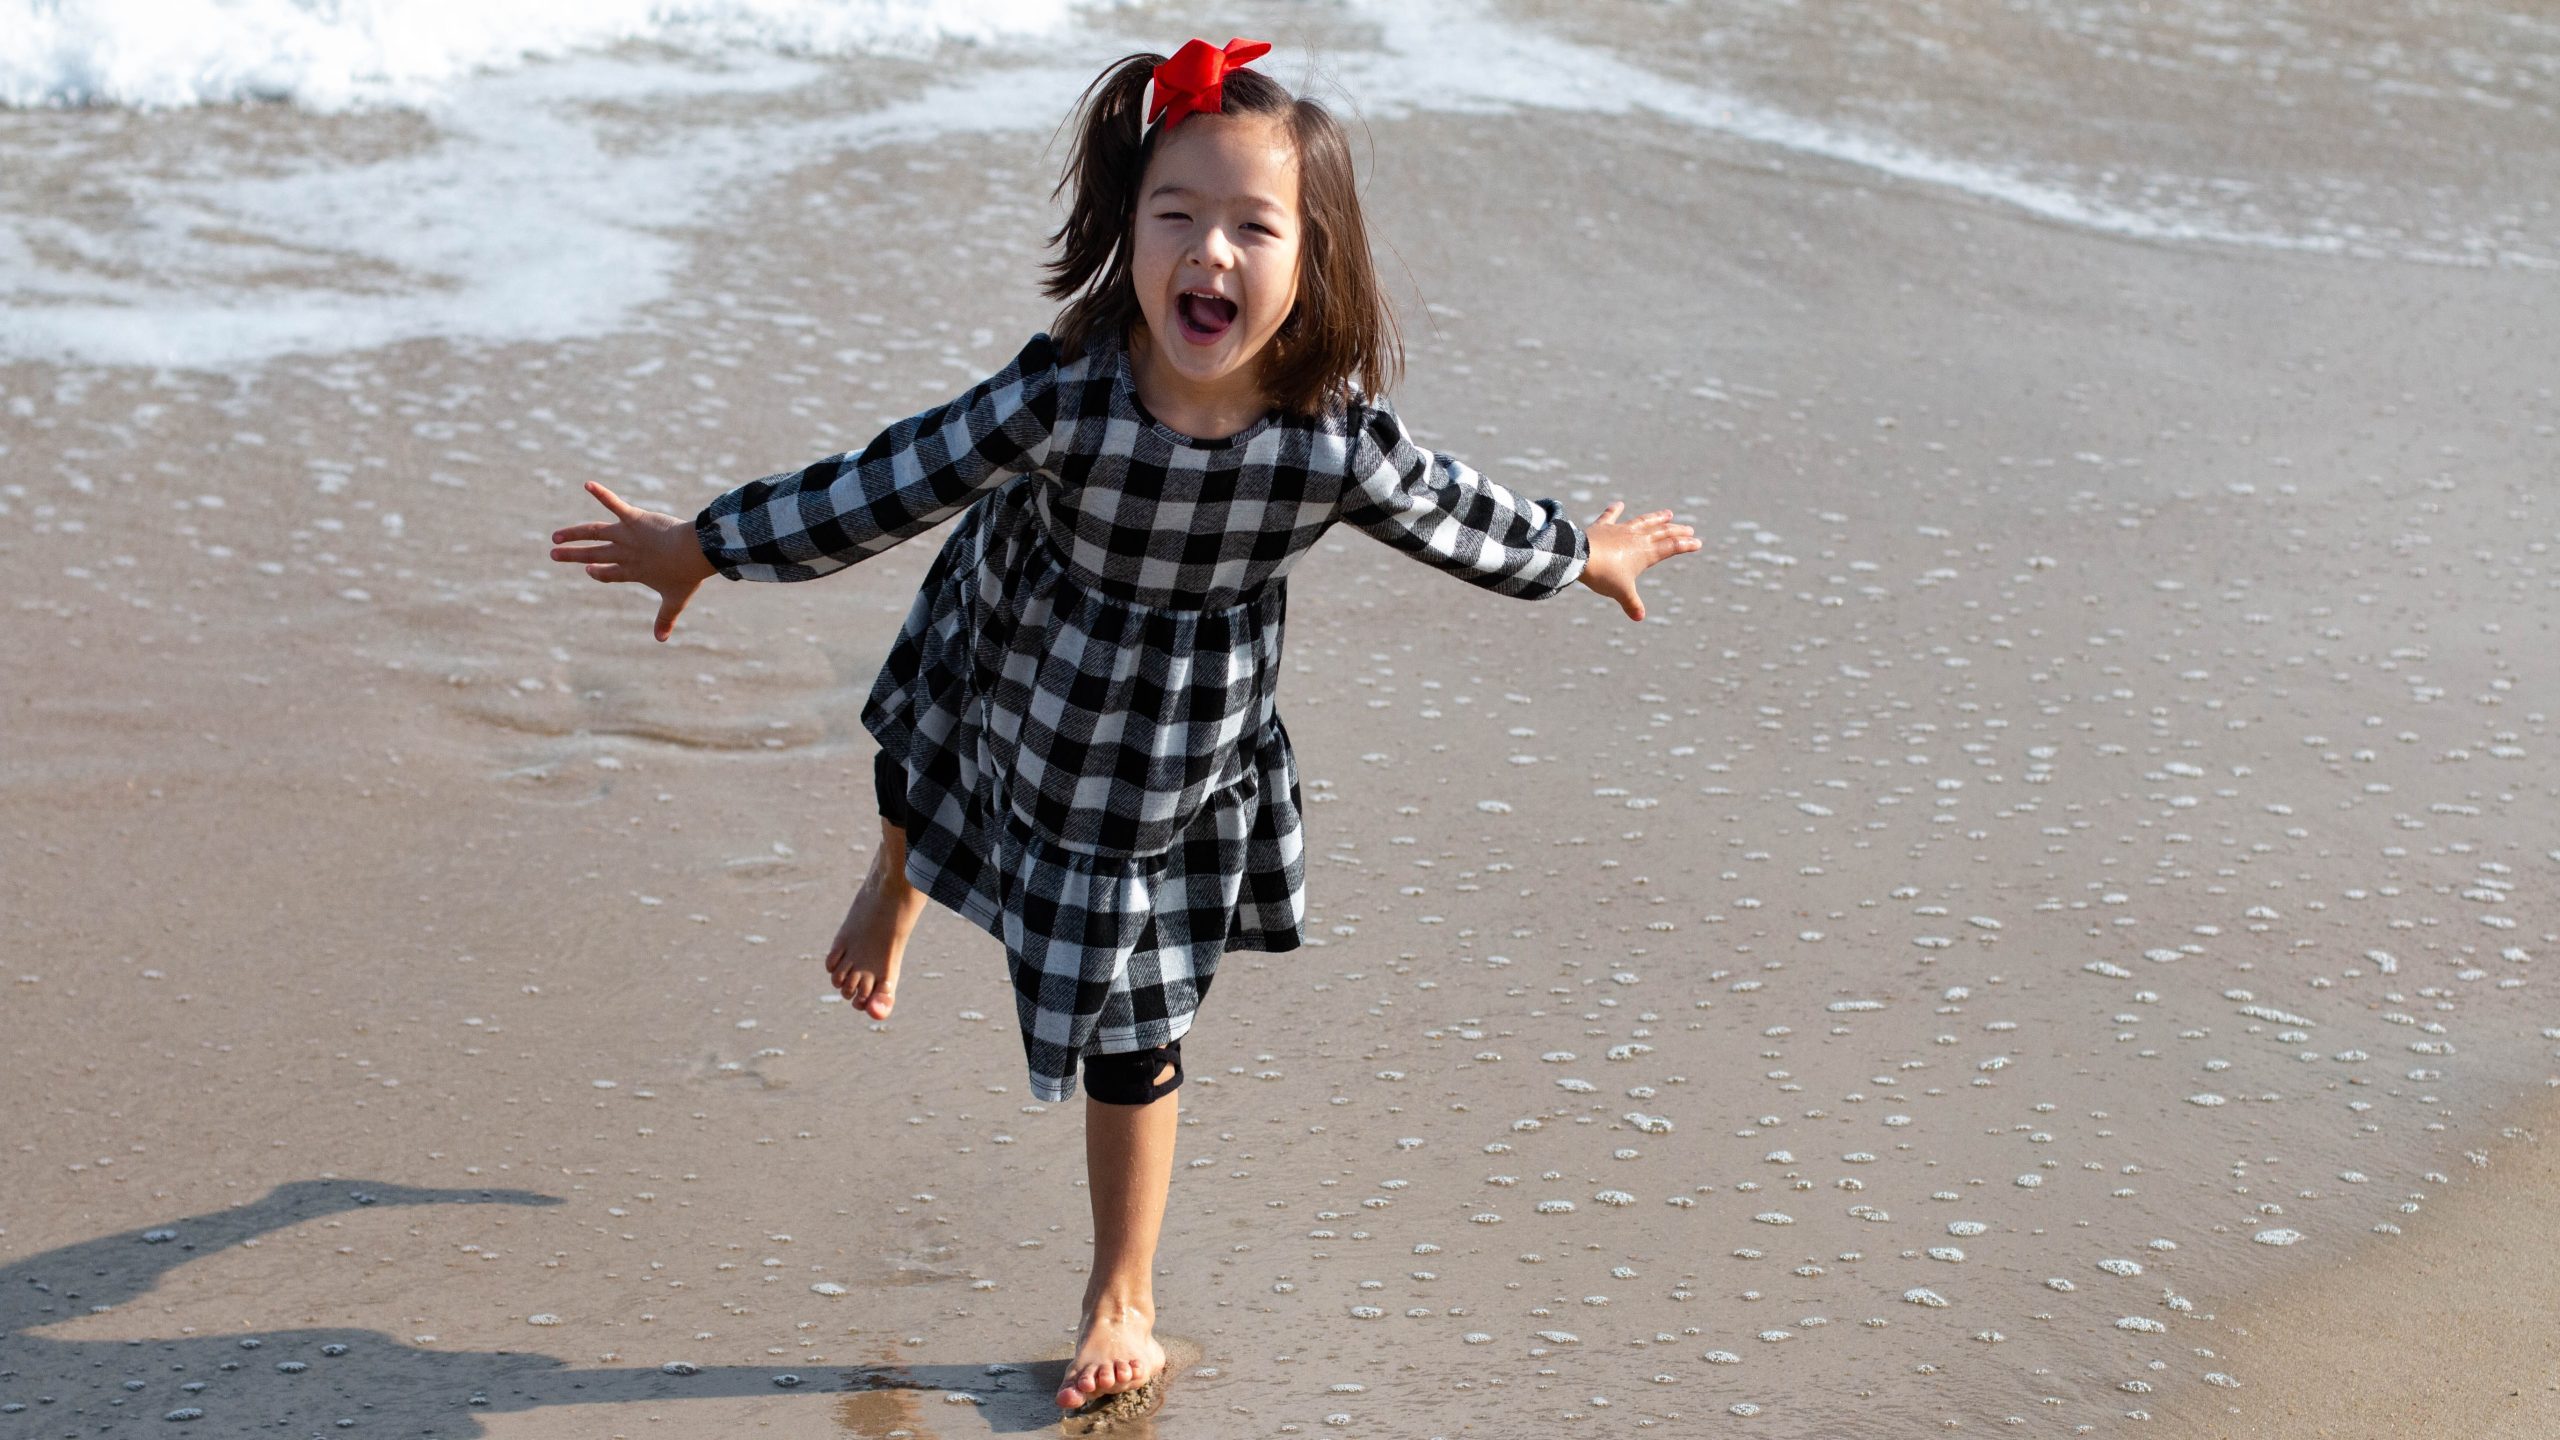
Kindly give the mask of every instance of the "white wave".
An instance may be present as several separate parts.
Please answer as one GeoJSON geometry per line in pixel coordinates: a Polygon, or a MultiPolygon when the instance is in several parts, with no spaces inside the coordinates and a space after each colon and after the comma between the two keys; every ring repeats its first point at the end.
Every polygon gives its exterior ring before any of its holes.
{"type": "Polygon", "coordinates": [[[16,106],[107,104],[159,108],[253,99],[285,100],[320,111],[426,101],[466,74],[630,42],[653,42],[691,51],[753,48],[805,55],[917,51],[945,41],[989,42],[1052,32],[1091,0],[0,0],[0,104],[16,106]]]}
{"type": "MultiPolygon", "coordinates": [[[[536,343],[645,326],[692,250],[684,234],[799,167],[836,155],[966,134],[1020,134],[1028,161],[1098,68],[1141,38],[1076,25],[1036,64],[1015,55],[974,58],[923,90],[876,110],[845,114],[786,93],[829,82],[833,67],[763,52],[729,53],[716,63],[619,51],[459,81],[432,109],[434,140],[392,158],[353,160],[317,155],[279,174],[263,151],[234,163],[212,148],[177,173],[115,164],[113,130],[101,132],[90,188],[112,192],[116,221],[94,225],[44,205],[45,179],[85,163],[75,156],[0,168],[0,357],[222,369],[287,355],[358,351],[411,339],[536,343]],[[616,128],[601,100],[635,101],[652,123],[616,128]],[[773,94],[775,107],[693,106],[691,97],[773,94]]],[[[2203,203],[2137,208],[2070,182],[1813,121],[1752,100],[1652,73],[1614,56],[1449,0],[1367,0],[1377,46],[1298,59],[1366,117],[1554,110],[1645,118],[1865,170],[2084,230],[2168,245],[2203,243],[2414,261],[2550,267],[2548,256],[2456,244],[2441,252],[2347,235],[2234,224],[2203,203]]]]}
{"type": "Polygon", "coordinates": [[[1928,152],[1893,139],[1859,134],[1747,99],[1670,79],[1599,50],[1495,19],[1481,6],[1448,0],[1374,0],[1369,9],[1381,25],[1382,57],[1361,57],[1343,67],[1351,77],[1372,82],[1356,93],[1387,95],[1396,109],[1483,110],[1553,109],[1606,114],[1650,113],[1688,126],[1779,149],[1812,155],[1933,187],[1958,191],[2064,224],[2148,240],[2199,241],[2324,252],[2343,248],[2329,238],[2243,230],[2193,218],[2131,209],[2002,167],[1928,152]]]}
{"type": "Polygon", "coordinates": [[[2194,196],[2188,203],[2127,204],[2075,176],[2035,174],[2019,166],[1954,157],[1894,138],[1829,124],[1719,89],[1690,84],[1650,71],[1608,52],[1500,18],[1483,0],[1362,0],[1362,8],[1378,27],[1379,50],[1343,58],[1338,73],[1372,115],[1425,111],[1503,113],[1540,109],[1614,115],[1645,115],[1745,142],[1836,162],[1929,188],[1955,192],[2061,225],[2146,242],[2217,245],[2440,265],[2554,269],[2555,260],[2480,233],[2424,244],[2369,238],[2352,225],[2293,229],[2233,223],[2209,199],[2218,181],[2158,175],[2158,191],[2194,196]]]}
{"type": "Polygon", "coordinates": [[[911,98],[847,116],[685,130],[659,145],[609,144],[593,126],[592,102],[684,93],[780,93],[812,81],[817,66],[773,57],[713,74],[592,56],[472,83],[464,102],[445,107],[436,145],[399,159],[310,166],[283,174],[132,182],[136,227],[102,236],[31,214],[0,221],[0,298],[0,356],[205,369],[229,368],[293,354],[347,353],[425,337],[485,343],[540,342],[619,331],[666,296],[689,247],[669,232],[700,222],[716,202],[822,157],[964,134],[1046,135],[1090,78],[1093,67],[1057,65],[966,71],[911,98]],[[276,258],[339,262],[361,274],[395,276],[392,286],[273,280],[276,258]],[[27,239],[88,262],[75,272],[36,263],[27,239]]]}

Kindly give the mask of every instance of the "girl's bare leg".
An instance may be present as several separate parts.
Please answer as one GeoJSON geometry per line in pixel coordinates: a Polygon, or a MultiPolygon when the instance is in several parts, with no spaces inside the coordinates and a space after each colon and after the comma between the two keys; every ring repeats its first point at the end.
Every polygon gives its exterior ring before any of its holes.
{"type": "Polygon", "coordinates": [[[1055,1400],[1062,1409],[1077,1409],[1100,1395],[1133,1389],[1157,1377],[1167,1361],[1152,1332],[1156,1313],[1151,1277],[1175,1159],[1179,1090],[1145,1105],[1117,1105],[1086,1099],[1086,1141],[1089,1189],[1095,1232],[1093,1267],[1083,1301],[1083,1320],[1076,1349],[1055,1400]]]}
{"type": "Polygon", "coordinates": [[[883,820],[880,847],[825,960],[830,978],[847,1000],[875,1019],[886,1019],[892,1008],[904,948],[925,907],[926,897],[909,883],[906,874],[907,847],[904,830],[883,820]]]}

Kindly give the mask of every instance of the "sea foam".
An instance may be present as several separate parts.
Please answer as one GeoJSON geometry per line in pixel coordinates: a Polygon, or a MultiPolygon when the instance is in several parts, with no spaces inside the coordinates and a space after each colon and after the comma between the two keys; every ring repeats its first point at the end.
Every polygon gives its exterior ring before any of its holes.
{"type": "Polygon", "coordinates": [[[943,41],[988,42],[1052,32],[1089,4],[1073,0],[0,0],[0,104],[20,107],[100,104],[163,109],[252,99],[280,100],[321,111],[425,101],[471,73],[637,41],[693,52],[759,49],[808,56],[920,51],[943,41]]]}

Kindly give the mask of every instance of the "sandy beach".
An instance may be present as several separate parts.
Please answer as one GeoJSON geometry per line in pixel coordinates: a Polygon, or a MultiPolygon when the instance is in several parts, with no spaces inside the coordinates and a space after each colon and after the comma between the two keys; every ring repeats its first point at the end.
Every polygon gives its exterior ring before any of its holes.
{"type": "Polygon", "coordinates": [[[860,704],[935,540],[807,586],[713,585],[660,647],[646,598],[543,558],[592,476],[670,512],[838,449],[992,371],[1050,316],[1034,289],[1065,98],[1112,55],[1196,33],[1269,35],[1361,102],[1370,209],[1412,352],[1398,407],[1431,441],[1531,495],[1678,507],[1708,547],[1649,576],[1643,626],[1580,591],[1532,606],[1471,591],[1343,528],[1293,577],[1282,707],[1307,777],[1313,946],[1230,957],[1194,1031],[1159,1297],[1181,1359],[1163,1415],[1123,1435],[2512,1435],[2560,1432],[2553,1330],[2560,847],[2558,31],[2479,5],[2392,30],[2287,4],[2231,34],[2200,7],[2015,8],[1977,22],[1639,4],[1077,10],[1049,44],[744,60],[616,50],[463,83],[430,108],[0,109],[10,209],[0,340],[0,1094],[11,1116],[0,1196],[0,1435],[966,1436],[1047,1432],[1088,1246],[1079,1107],[1031,1103],[999,948],[954,915],[927,916],[890,1021],[849,1014],[818,964],[877,838],[860,704]]]}
{"type": "Polygon", "coordinates": [[[2560,1271],[2544,1238],[2560,1225],[2560,1155],[2553,1146],[2555,1106],[2547,1098],[2476,1136],[2455,1176],[2428,1179],[2444,1192],[2441,1210],[2403,1244],[2358,1255],[2357,1263],[2285,1278],[2226,1314],[2229,1358],[2257,1377],[2257,1393],[2237,1398],[2225,1420],[2203,1428],[2215,1437],[2317,1437],[2327,1440],[2442,1432],[2514,1440],[2560,1433],[2560,1351],[2552,1321],[2560,1309],[2560,1271]]]}

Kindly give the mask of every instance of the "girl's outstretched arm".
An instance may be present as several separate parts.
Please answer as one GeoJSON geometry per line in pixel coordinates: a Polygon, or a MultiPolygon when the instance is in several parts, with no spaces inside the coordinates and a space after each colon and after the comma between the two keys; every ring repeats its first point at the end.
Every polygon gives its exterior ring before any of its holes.
{"type": "Polygon", "coordinates": [[[1612,502],[1586,529],[1589,557],[1580,579],[1586,587],[1620,604],[1630,620],[1641,622],[1646,613],[1635,583],[1644,570],[1674,555],[1696,552],[1702,545],[1691,526],[1676,523],[1670,510],[1651,512],[1621,524],[1616,519],[1625,509],[1623,502],[1612,502]]]}
{"type": "Polygon", "coordinates": [[[672,515],[631,506],[602,483],[589,480],[585,487],[613,516],[613,520],[568,526],[553,532],[552,560],[582,565],[589,577],[605,583],[641,582],[657,592],[661,602],[652,630],[659,642],[669,639],[675,620],[702,581],[717,573],[698,542],[693,523],[672,515]]]}
{"type": "Polygon", "coordinates": [[[950,402],[889,426],[862,451],[829,457],[798,471],[757,480],[722,494],[691,521],[630,506],[600,483],[585,487],[613,514],[613,520],[565,527],[552,535],[556,561],[582,564],[594,580],[646,583],[661,596],[653,633],[662,642],[701,581],[716,573],[733,579],[806,580],[841,569],[933,527],[1009,476],[1037,467],[1047,454],[1055,416],[1055,352],[1045,335],[1035,337],[1004,369],[950,402]]]}
{"type": "Polygon", "coordinates": [[[1594,591],[1617,602],[1632,621],[1646,614],[1635,583],[1644,570],[1667,558],[1701,549],[1692,527],[1675,522],[1667,509],[1619,524],[1625,505],[1615,502],[1586,527],[1573,524],[1554,501],[1525,499],[1451,456],[1430,451],[1414,440],[1390,406],[1366,406],[1354,439],[1350,485],[1344,495],[1340,518],[1388,543],[1485,588],[1529,599],[1552,595],[1578,579],[1594,591]]]}
{"type": "Polygon", "coordinates": [[[948,403],[891,425],[861,451],[828,457],[803,469],[751,482],[716,498],[694,521],[701,549],[717,570],[733,579],[796,581],[831,573],[892,547],[958,513],[989,489],[1046,461],[1056,414],[1056,352],[1045,335],[1034,338],[1005,368],[948,403]]]}
{"type": "Polygon", "coordinates": [[[1485,589],[1532,600],[1557,594],[1580,576],[1588,555],[1583,529],[1567,518],[1556,502],[1524,498],[1454,457],[1434,452],[1414,440],[1395,411],[1382,402],[1359,407],[1350,450],[1348,480],[1339,511],[1339,518],[1388,544],[1485,589]]]}

